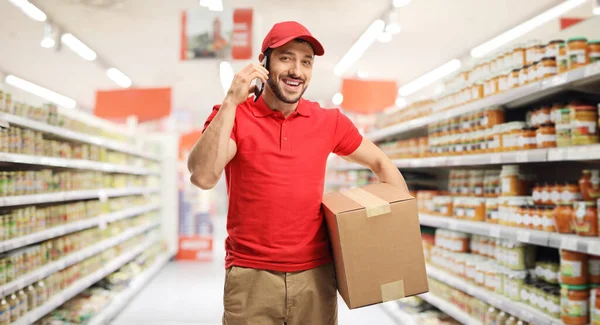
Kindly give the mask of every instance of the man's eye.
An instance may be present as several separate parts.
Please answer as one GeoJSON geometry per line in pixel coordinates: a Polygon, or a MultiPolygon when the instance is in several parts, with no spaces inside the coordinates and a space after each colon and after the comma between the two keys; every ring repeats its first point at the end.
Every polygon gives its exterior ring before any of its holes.
{"type": "Polygon", "coordinates": [[[281,61],[289,61],[289,57],[281,57],[281,61]]]}
{"type": "Polygon", "coordinates": [[[304,63],[303,61],[304,65],[309,66],[313,63],[310,61],[304,61],[304,63]]]}

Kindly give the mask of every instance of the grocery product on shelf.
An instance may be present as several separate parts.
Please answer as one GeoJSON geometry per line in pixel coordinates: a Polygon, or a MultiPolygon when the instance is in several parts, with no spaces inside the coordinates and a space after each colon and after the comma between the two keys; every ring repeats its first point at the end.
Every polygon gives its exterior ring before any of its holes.
{"type": "Polygon", "coordinates": [[[53,324],[60,322],[75,324],[87,323],[104,309],[122,292],[127,289],[134,279],[142,274],[156,259],[161,254],[166,250],[165,245],[163,244],[153,245],[134,259],[113,273],[107,276],[92,286],[68,301],[35,323],[39,325],[53,324]]]}
{"type": "Polygon", "coordinates": [[[17,238],[48,229],[73,222],[93,218],[103,214],[121,210],[127,207],[134,207],[148,204],[159,201],[159,196],[153,195],[148,197],[144,196],[128,196],[116,198],[111,198],[104,201],[98,200],[81,201],[68,204],[60,204],[40,207],[32,206],[10,210],[0,211],[0,240],[4,240],[17,238]]]}

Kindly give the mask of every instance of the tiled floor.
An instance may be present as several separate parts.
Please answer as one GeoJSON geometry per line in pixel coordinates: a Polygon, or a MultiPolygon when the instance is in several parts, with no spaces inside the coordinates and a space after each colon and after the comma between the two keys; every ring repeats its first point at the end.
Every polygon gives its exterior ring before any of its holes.
{"type": "MultiPolygon", "coordinates": [[[[222,303],[224,273],[223,260],[224,252],[216,250],[213,263],[173,262],[169,263],[146,288],[145,287],[111,324],[118,325],[220,325],[223,308],[222,303]]],[[[379,306],[373,306],[350,311],[340,297],[339,304],[339,325],[397,325],[379,306]]],[[[223,220],[217,219],[215,225],[217,238],[215,247],[222,248],[223,232],[223,220]]]]}

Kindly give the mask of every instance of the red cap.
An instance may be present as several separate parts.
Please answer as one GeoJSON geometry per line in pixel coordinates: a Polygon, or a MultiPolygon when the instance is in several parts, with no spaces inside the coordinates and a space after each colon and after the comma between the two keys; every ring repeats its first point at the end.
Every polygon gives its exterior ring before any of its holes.
{"type": "Polygon", "coordinates": [[[306,27],[297,22],[291,21],[287,21],[285,22],[281,22],[274,25],[265,38],[263,42],[261,51],[264,53],[267,48],[277,48],[286,44],[295,39],[301,39],[310,43],[317,56],[322,56],[324,53],[324,49],[320,42],[315,38],[311,34],[306,27]]]}

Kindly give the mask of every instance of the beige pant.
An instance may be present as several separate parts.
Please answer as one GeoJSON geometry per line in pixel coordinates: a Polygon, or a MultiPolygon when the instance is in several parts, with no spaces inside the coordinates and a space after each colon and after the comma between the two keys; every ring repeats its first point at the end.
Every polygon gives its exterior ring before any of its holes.
{"type": "Polygon", "coordinates": [[[333,264],[328,264],[317,268],[305,271],[291,273],[275,272],[239,267],[227,268],[224,292],[224,306],[223,325],[337,325],[337,296],[335,272],[333,264]]]}

